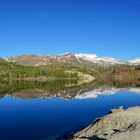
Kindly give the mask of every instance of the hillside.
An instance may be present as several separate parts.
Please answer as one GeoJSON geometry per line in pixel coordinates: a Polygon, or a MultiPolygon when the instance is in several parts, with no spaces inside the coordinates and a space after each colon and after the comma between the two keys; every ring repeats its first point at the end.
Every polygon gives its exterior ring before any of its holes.
{"type": "Polygon", "coordinates": [[[48,67],[39,66],[41,67],[26,66],[20,65],[14,63],[6,62],[2,60],[0,63],[0,81],[15,80],[27,80],[31,81],[38,80],[36,81],[48,80],[60,78],[62,79],[68,78],[66,79],[72,78],[77,79],[79,78],[76,72],[70,73],[66,72],[66,68],[65,70],[63,67],[55,65],[51,65],[48,67]]]}
{"type": "Polygon", "coordinates": [[[116,67],[111,67],[99,73],[101,74],[97,75],[99,76],[98,78],[100,82],[107,82],[114,83],[115,81],[116,85],[116,86],[120,86],[118,87],[128,85],[132,83],[137,83],[135,82],[140,81],[140,71],[139,66],[114,66],[116,67]]]}
{"type": "Polygon", "coordinates": [[[45,66],[57,64],[60,64],[66,67],[70,67],[68,66],[74,67],[78,67],[76,66],[83,67],[81,66],[90,67],[109,67],[115,65],[129,65],[130,63],[126,61],[116,59],[107,57],[98,57],[97,55],[93,54],[81,54],[83,53],[78,54],[68,53],[64,53],[66,54],[58,55],[27,55],[23,55],[12,57],[6,59],[7,61],[12,62],[19,64],[31,66],[45,66]]]}
{"type": "Polygon", "coordinates": [[[97,55],[93,54],[78,54],[66,53],[64,54],[55,56],[51,55],[24,55],[12,57],[4,59],[0,58],[0,79],[6,80],[8,79],[34,81],[43,81],[50,80],[58,78],[61,79],[65,78],[66,79],[72,78],[77,79],[94,79],[93,77],[101,81],[105,81],[107,80],[112,81],[116,81],[118,80],[122,82],[122,83],[126,83],[126,81],[131,82],[129,81],[136,79],[137,81],[140,77],[139,62],[137,58],[137,65],[136,65],[135,61],[125,61],[107,57],[98,57],[97,55]]]}

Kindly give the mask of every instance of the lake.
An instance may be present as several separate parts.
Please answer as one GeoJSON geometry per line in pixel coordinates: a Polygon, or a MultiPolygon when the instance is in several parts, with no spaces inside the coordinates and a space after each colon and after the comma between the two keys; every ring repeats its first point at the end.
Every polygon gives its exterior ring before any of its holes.
{"type": "Polygon", "coordinates": [[[0,92],[1,96],[0,101],[0,139],[3,140],[54,140],[61,139],[61,136],[65,135],[78,130],[90,124],[94,119],[102,116],[107,114],[110,109],[122,106],[126,108],[133,106],[140,105],[140,87],[123,87],[119,88],[114,86],[104,85],[98,85],[98,86],[93,83],[89,85],[75,86],[72,83],[70,84],[64,82],[38,83],[19,83],[9,83],[1,86],[0,92]]]}

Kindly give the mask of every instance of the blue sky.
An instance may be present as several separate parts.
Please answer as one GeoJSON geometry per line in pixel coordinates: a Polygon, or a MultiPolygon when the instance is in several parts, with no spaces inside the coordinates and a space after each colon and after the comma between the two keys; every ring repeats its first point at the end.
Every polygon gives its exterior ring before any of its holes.
{"type": "Polygon", "coordinates": [[[0,3],[0,57],[6,57],[23,54],[60,54],[65,52],[82,53],[95,53],[100,56],[106,56],[113,57],[121,59],[128,59],[136,57],[140,57],[140,0],[1,0],[0,3]]]}

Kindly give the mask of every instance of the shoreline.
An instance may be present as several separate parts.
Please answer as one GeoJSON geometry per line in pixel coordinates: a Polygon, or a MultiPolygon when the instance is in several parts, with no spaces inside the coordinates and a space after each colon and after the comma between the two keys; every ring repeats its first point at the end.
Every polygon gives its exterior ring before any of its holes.
{"type": "Polygon", "coordinates": [[[108,114],[100,118],[96,119],[88,126],[72,134],[64,136],[63,139],[64,140],[104,140],[125,140],[123,139],[130,140],[139,140],[140,136],[140,106],[133,106],[135,107],[130,107],[127,109],[122,108],[124,107],[120,107],[115,109],[111,109],[108,114]]]}

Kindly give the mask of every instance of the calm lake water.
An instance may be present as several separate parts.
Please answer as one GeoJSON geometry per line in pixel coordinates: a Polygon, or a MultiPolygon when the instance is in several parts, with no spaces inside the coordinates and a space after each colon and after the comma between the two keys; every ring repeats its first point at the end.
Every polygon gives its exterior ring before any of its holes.
{"type": "Polygon", "coordinates": [[[51,96],[51,92],[44,91],[36,89],[34,91],[33,89],[21,91],[17,91],[11,90],[15,92],[12,92],[8,87],[9,93],[6,89],[0,92],[2,95],[0,99],[0,140],[51,140],[60,139],[60,137],[64,135],[72,132],[82,128],[90,124],[95,118],[100,117],[108,113],[110,109],[115,108],[123,105],[125,109],[132,106],[140,105],[140,88],[123,88],[119,89],[114,87],[102,86],[104,87],[94,87],[93,89],[89,87],[84,87],[88,90],[83,91],[76,87],[72,88],[71,86],[72,92],[70,89],[58,91],[59,93],[53,91],[51,96]]]}

